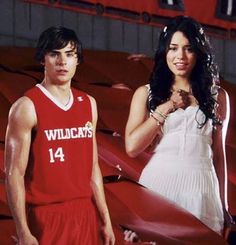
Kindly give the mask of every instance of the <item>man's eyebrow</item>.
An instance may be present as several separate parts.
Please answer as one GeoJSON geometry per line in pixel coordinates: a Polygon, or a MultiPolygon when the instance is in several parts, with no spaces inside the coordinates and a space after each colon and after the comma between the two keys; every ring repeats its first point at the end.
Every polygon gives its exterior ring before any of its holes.
{"type": "Polygon", "coordinates": [[[60,52],[56,50],[52,50],[49,52],[54,53],[60,53],[60,52]]]}
{"type": "Polygon", "coordinates": [[[73,49],[65,51],[65,53],[77,52],[76,51],[76,49],[73,49]]]}
{"type": "MultiPolygon", "coordinates": [[[[65,53],[77,52],[76,51],[76,49],[72,49],[65,51],[65,53]]],[[[50,52],[55,53],[61,53],[61,51],[59,50],[53,50],[50,52]]]]}

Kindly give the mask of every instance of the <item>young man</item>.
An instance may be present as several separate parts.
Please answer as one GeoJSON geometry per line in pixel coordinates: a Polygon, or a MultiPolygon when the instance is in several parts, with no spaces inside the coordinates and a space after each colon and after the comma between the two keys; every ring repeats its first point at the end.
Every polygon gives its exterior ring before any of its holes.
{"type": "Polygon", "coordinates": [[[38,41],[36,57],[45,67],[45,77],[43,81],[30,90],[22,97],[14,103],[10,111],[6,137],[5,154],[6,176],[6,188],[9,204],[15,221],[19,245],[48,245],[52,244],[61,245],[69,244],[82,245],[90,245],[101,244],[96,213],[96,208],[101,219],[103,240],[104,244],[113,245],[115,241],[108,210],[105,199],[101,174],[98,163],[97,148],[95,136],[97,117],[96,103],[93,98],[82,92],[71,88],[71,80],[82,57],[82,50],[81,45],[74,31],[61,27],[51,27],[43,32],[38,41]]]}

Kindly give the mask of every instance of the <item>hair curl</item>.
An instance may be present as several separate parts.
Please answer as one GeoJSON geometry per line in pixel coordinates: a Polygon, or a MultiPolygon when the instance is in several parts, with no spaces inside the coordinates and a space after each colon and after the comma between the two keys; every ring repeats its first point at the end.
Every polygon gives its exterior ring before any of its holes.
{"type": "Polygon", "coordinates": [[[214,98],[216,89],[216,85],[219,81],[219,77],[217,65],[215,64],[209,41],[205,34],[201,25],[191,17],[181,16],[175,16],[163,30],[160,35],[159,40],[158,48],[156,52],[154,61],[155,61],[153,69],[150,78],[150,86],[149,103],[148,107],[150,111],[154,109],[160,104],[168,100],[171,95],[171,90],[173,83],[173,75],[168,66],[166,60],[166,56],[173,34],[178,31],[182,32],[189,41],[191,47],[197,58],[196,63],[192,71],[190,78],[190,83],[192,92],[199,104],[199,109],[203,111],[205,118],[204,122],[198,122],[199,127],[204,126],[208,119],[212,119],[214,124],[220,123],[216,116],[216,112],[215,111],[217,102],[214,98]]]}

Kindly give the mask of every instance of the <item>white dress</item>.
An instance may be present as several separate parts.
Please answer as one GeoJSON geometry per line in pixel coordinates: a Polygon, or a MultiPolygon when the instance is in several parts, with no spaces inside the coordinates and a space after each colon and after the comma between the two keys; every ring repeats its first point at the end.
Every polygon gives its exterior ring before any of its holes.
{"type": "Polygon", "coordinates": [[[196,119],[201,122],[205,116],[198,106],[190,106],[184,110],[179,109],[169,115],[163,127],[163,136],[161,140],[154,150],[153,156],[143,170],[139,180],[140,183],[150,189],[162,195],[187,210],[199,219],[206,225],[216,232],[221,233],[223,228],[223,212],[219,192],[219,185],[213,164],[212,155],[212,121],[208,120],[204,127],[199,128],[196,119]]]}

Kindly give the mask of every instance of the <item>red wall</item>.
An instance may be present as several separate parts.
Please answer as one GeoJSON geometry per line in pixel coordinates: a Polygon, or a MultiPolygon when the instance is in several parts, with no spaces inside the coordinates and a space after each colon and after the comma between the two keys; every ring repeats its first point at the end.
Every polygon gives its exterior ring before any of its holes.
{"type": "MultiPolygon", "coordinates": [[[[142,13],[147,12],[151,18],[154,14],[157,17],[169,17],[179,15],[187,15],[193,17],[203,24],[213,26],[216,28],[223,28],[229,31],[232,29],[236,29],[236,21],[222,19],[216,16],[217,0],[206,0],[202,1],[184,0],[184,10],[182,11],[172,10],[161,7],[158,0],[131,0],[127,1],[121,0],[103,0],[69,1],[66,4],[66,1],[55,0],[55,3],[48,3],[53,1],[43,0],[25,0],[25,2],[39,3],[47,5],[51,7],[55,7],[67,9],[74,11],[84,12],[92,14],[97,14],[98,6],[104,7],[102,15],[122,19],[127,19],[140,23],[145,22],[142,18],[142,13]],[[130,11],[131,13],[136,14],[136,17],[127,16],[126,11],[130,11]],[[118,9],[122,11],[119,13],[114,11],[111,13],[110,9],[118,9]],[[69,4],[70,2],[74,5],[69,4]]],[[[154,25],[158,25],[158,23],[151,19],[150,24],[154,25]]]]}

